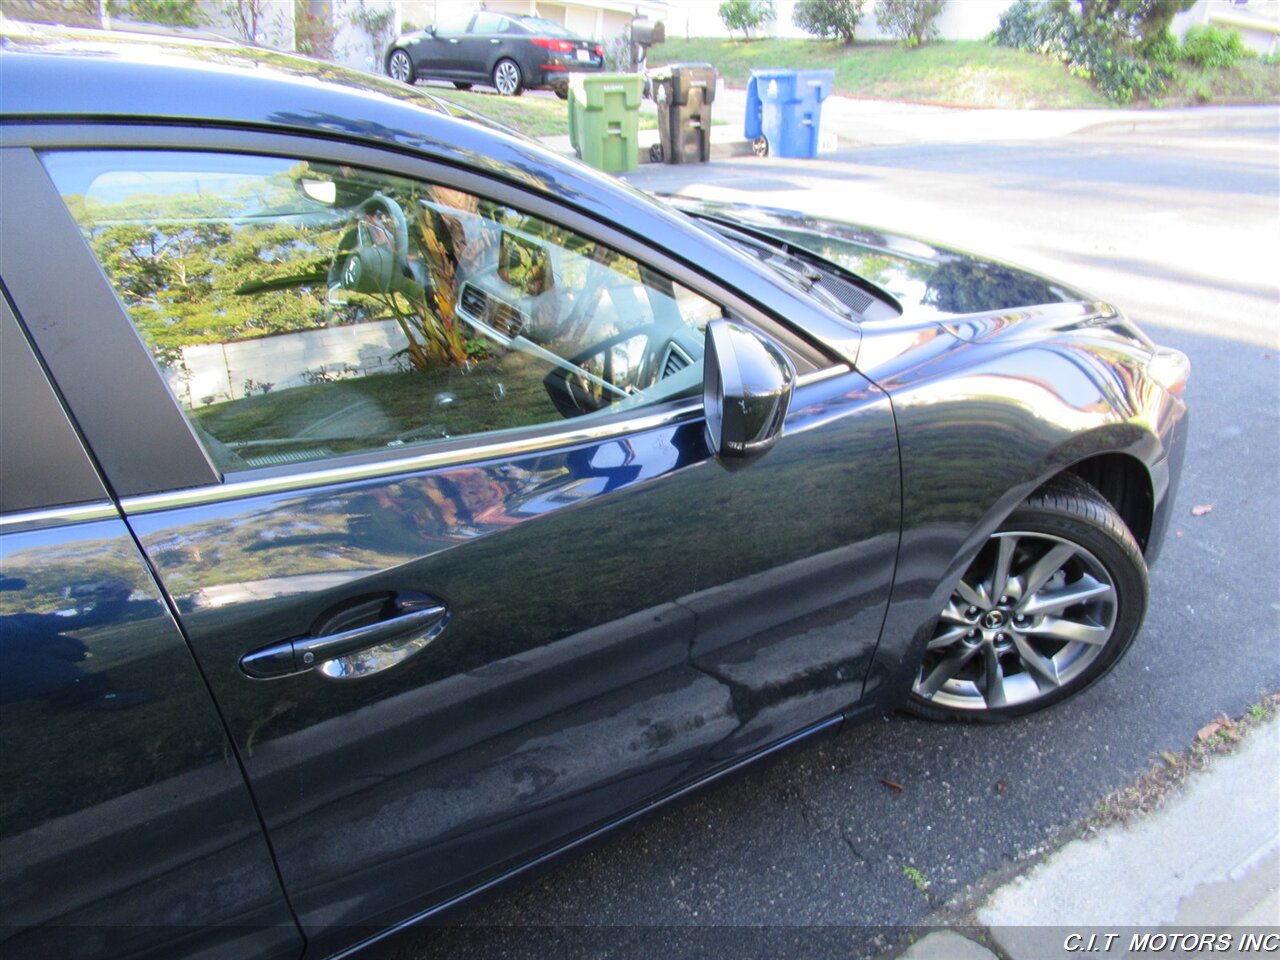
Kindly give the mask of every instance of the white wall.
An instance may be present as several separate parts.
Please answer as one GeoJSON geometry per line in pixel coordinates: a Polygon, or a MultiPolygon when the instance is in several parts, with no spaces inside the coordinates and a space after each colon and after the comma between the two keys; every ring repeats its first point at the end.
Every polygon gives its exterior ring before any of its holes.
{"type": "MultiPolygon", "coordinates": [[[[375,50],[367,32],[352,22],[352,15],[359,7],[357,0],[333,0],[332,7],[334,34],[333,50],[335,62],[351,68],[379,74],[383,72],[382,63],[386,47],[375,50]]],[[[401,19],[398,0],[364,0],[364,7],[369,10],[392,10],[393,15],[391,27],[383,39],[387,45],[398,35],[401,19]]]]}
{"type": "Polygon", "coordinates": [[[200,344],[182,348],[182,364],[165,369],[166,379],[179,402],[188,408],[203,406],[205,398],[214,397],[213,403],[245,397],[245,380],[272,384],[272,389],[282,389],[307,384],[304,372],[325,369],[333,372],[347,364],[358,369],[359,376],[397,370],[391,356],[405,346],[404,334],[393,319],[346,326],[318,329],[221,344],[200,344]]]}

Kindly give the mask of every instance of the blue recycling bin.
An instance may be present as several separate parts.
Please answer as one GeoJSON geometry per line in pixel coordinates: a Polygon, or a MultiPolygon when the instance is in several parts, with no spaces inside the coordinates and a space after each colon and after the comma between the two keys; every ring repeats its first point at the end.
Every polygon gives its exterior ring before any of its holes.
{"type": "Polygon", "coordinates": [[[822,103],[830,94],[834,75],[832,70],[761,69],[752,71],[748,82],[744,135],[752,143],[757,156],[771,154],[784,157],[810,158],[817,156],[822,103]]]}

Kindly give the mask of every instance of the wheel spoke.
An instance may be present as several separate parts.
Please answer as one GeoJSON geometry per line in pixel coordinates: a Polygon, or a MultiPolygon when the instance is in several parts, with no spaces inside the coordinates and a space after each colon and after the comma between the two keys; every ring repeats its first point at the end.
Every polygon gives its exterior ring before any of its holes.
{"type": "Polygon", "coordinates": [[[972,586],[962,579],[957,585],[955,591],[967,604],[985,609],[991,605],[989,600],[984,594],[984,588],[980,585],[976,588],[972,586]]]}
{"type": "Polygon", "coordinates": [[[998,654],[990,643],[985,643],[982,647],[984,663],[982,694],[988,708],[1003,707],[1006,703],[1006,699],[1003,670],[1000,663],[998,654]]]}
{"type": "Polygon", "coordinates": [[[1060,686],[1061,682],[1056,665],[1052,659],[1044,656],[1035,650],[1025,637],[1015,633],[1013,639],[1021,661],[1031,675],[1040,691],[1044,692],[1060,686]]]}
{"type": "Polygon", "coordinates": [[[936,650],[946,648],[967,636],[972,628],[965,624],[955,626],[930,640],[927,646],[927,650],[936,650]]]}
{"type": "Polygon", "coordinates": [[[961,644],[956,646],[930,671],[929,675],[920,681],[917,688],[917,693],[926,698],[933,696],[947,680],[951,679],[974,655],[978,648],[961,644]]]}
{"type": "Polygon", "coordinates": [[[1026,570],[1023,576],[1023,595],[1028,597],[1038,592],[1052,576],[1060,570],[1064,564],[1074,556],[1076,551],[1072,544],[1058,543],[1039,560],[1026,570]]]}
{"type": "Polygon", "coordinates": [[[1081,579],[1062,590],[1030,596],[1017,608],[1019,613],[1030,616],[1059,611],[1083,601],[1098,598],[1114,599],[1114,591],[1112,587],[1085,574],[1081,579]]]}
{"type": "Polygon", "coordinates": [[[992,576],[990,591],[990,598],[993,603],[1008,594],[1008,582],[1011,563],[1018,538],[1012,535],[999,537],[997,545],[997,554],[992,576]]]}
{"type": "Polygon", "coordinates": [[[1102,645],[1110,638],[1111,628],[1078,621],[1049,617],[1044,619],[1026,628],[1023,632],[1043,636],[1062,641],[1084,643],[1091,645],[1102,645]]]}
{"type": "Polygon", "coordinates": [[[953,599],[944,609],[940,617],[941,622],[953,624],[962,624],[968,626],[970,622],[965,616],[963,610],[955,604],[953,599]]]}

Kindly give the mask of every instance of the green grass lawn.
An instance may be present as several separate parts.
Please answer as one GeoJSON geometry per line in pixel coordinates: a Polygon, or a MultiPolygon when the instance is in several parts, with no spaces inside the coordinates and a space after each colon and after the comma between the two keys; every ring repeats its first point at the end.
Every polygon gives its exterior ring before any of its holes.
{"type": "Polygon", "coordinates": [[[852,47],[831,41],[788,39],[750,41],[698,38],[688,40],[674,39],[651,49],[650,65],[684,61],[706,61],[714,64],[731,86],[745,86],[751,68],[788,67],[834,70],[834,93],[839,95],[927,101],[991,107],[1106,107],[1107,101],[1085,80],[1069,75],[1060,65],[1032,53],[993,46],[981,41],[937,42],[912,50],[888,43],[855,43],[852,47]]]}
{"type": "Polygon", "coordinates": [[[1266,63],[1259,59],[1243,59],[1230,69],[1196,68],[1188,64],[1182,65],[1178,79],[1172,83],[1160,103],[1165,106],[1210,103],[1280,103],[1280,65],[1266,63]]]}
{"type": "MultiPolygon", "coordinates": [[[[751,68],[786,67],[833,69],[836,95],[924,101],[983,107],[1030,108],[1114,107],[1084,79],[1070,75],[1060,63],[1032,53],[989,45],[984,41],[935,42],[911,51],[890,43],[856,43],[850,47],[836,42],[798,39],[738,40],[698,38],[672,40],[651,49],[651,66],[684,61],[707,61],[716,66],[731,86],[745,86],[751,68]]],[[[1181,77],[1156,105],[1170,106],[1209,102],[1280,102],[1280,66],[1248,58],[1229,69],[1200,70],[1183,64],[1181,77]]]]}
{"type": "MultiPolygon", "coordinates": [[[[537,137],[568,134],[567,101],[543,96],[501,97],[494,91],[477,88],[466,92],[433,84],[420,86],[421,90],[441,99],[452,102],[511,127],[530,136],[537,137]]],[[[657,127],[656,116],[642,111],[639,117],[639,129],[652,129],[657,127]]]]}

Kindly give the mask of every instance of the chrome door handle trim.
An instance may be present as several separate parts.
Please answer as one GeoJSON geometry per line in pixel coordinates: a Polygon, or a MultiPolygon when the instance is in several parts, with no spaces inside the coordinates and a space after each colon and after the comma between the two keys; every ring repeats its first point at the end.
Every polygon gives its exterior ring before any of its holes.
{"type": "MultiPolygon", "coordinates": [[[[316,669],[329,662],[384,646],[405,646],[420,642],[424,646],[444,624],[447,607],[437,603],[368,625],[321,637],[307,636],[279,642],[244,655],[240,661],[240,667],[245,674],[254,679],[271,679],[297,675],[316,669]]],[[[325,671],[325,676],[336,676],[332,672],[325,671]]]]}

